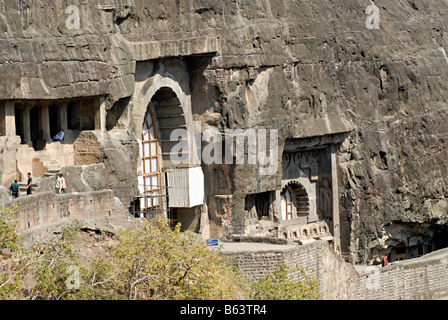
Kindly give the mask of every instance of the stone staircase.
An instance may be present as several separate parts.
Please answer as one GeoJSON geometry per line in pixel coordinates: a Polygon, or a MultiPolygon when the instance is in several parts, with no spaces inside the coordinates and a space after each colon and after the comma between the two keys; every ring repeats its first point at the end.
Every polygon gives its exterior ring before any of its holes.
{"type": "Polygon", "coordinates": [[[44,167],[48,169],[48,172],[58,170],[62,167],[61,162],[49,156],[47,152],[44,149],[43,151],[39,151],[35,152],[35,156],[34,158],[39,160],[42,164],[44,167]]]}
{"type": "MultiPolygon", "coordinates": [[[[19,182],[20,190],[21,194],[26,194],[27,190],[26,192],[27,182],[19,182]]],[[[33,182],[32,186],[32,190],[34,191],[39,187],[39,183],[37,182],[33,182]]]]}
{"type": "Polygon", "coordinates": [[[53,177],[60,172],[61,168],[64,167],[64,162],[55,157],[53,151],[53,156],[46,150],[42,150],[36,151],[32,148],[26,145],[20,145],[18,152],[18,158],[21,159],[18,168],[20,172],[22,181],[19,182],[20,190],[21,194],[26,194],[27,180],[27,173],[32,171],[33,185],[33,193],[39,188],[40,180],[44,178],[53,177]]]}
{"type": "MultiPolygon", "coordinates": [[[[60,169],[62,168],[51,168],[53,169],[49,169],[42,177],[33,177],[33,181],[32,186],[33,193],[35,193],[38,188],[39,188],[41,179],[53,177],[62,170],[60,169]]],[[[26,194],[26,192],[27,182],[25,181],[23,182],[18,182],[20,189],[21,194],[26,194]]]]}
{"type": "Polygon", "coordinates": [[[61,168],[51,168],[53,169],[49,169],[44,175],[44,177],[53,177],[58,173],[60,172],[61,168]]]}

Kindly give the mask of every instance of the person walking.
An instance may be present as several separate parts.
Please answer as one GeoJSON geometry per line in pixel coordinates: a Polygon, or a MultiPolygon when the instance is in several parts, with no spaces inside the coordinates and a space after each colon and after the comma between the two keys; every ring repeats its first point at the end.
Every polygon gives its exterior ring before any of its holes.
{"type": "Polygon", "coordinates": [[[17,180],[15,180],[13,184],[10,187],[10,196],[14,199],[18,198],[20,195],[20,187],[17,180]]]}
{"type": "Polygon", "coordinates": [[[26,192],[27,190],[27,195],[31,195],[32,193],[32,177],[31,173],[29,173],[27,174],[28,178],[27,185],[26,192]]]}
{"type": "Polygon", "coordinates": [[[66,191],[67,186],[66,188],[66,180],[63,175],[64,174],[59,174],[60,180],[60,194],[64,194],[68,193],[66,191]]]}

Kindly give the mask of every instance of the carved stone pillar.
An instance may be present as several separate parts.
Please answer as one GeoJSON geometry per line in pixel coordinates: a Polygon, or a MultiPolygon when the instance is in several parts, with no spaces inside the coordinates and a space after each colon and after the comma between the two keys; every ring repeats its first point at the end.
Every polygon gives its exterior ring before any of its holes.
{"type": "Polygon", "coordinates": [[[42,106],[41,111],[41,120],[42,140],[46,141],[47,142],[51,142],[52,140],[50,129],[49,107],[49,106],[50,105],[46,104],[42,106]]]}
{"type": "Polygon", "coordinates": [[[6,136],[16,136],[15,114],[15,106],[13,101],[9,101],[5,102],[5,126],[6,136]]]}
{"type": "Polygon", "coordinates": [[[68,123],[67,112],[68,102],[64,102],[61,102],[58,107],[59,109],[59,119],[61,127],[61,129],[65,132],[67,132],[68,128],[68,123]]]}
{"type": "Polygon", "coordinates": [[[332,187],[332,198],[333,204],[332,202],[333,218],[333,226],[334,246],[337,253],[340,254],[341,252],[341,242],[340,225],[339,202],[338,176],[337,159],[337,153],[338,149],[337,145],[331,145],[330,150],[331,148],[331,165],[332,187]]]}
{"type": "Polygon", "coordinates": [[[31,127],[30,110],[31,110],[33,106],[27,105],[23,111],[23,132],[24,136],[23,137],[24,141],[23,142],[29,146],[32,147],[33,145],[31,139],[31,127]]]}
{"type": "Polygon", "coordinates": [[[100,132],[105,133],[106,131],[106,118],[107,114],[106,110],[106,106],[105,101],[106,103],[106,98],[103,96],[97,99],[95,103],[96,110],[95,117],[95,130],[99,130],[100,132]]]}

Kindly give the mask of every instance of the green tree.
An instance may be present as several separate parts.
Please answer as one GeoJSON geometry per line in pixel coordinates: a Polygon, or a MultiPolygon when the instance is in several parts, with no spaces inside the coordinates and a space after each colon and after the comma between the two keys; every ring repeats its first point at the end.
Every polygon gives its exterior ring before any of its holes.
{"type": "Polygon", "coordinates": [[[77,256],[73,252],[69,245],[60,240],[56,240],[48,243],[39,243],[34,246],[32,250],[36,256],[32,265],[32,271],[36,281],[36,285],[33,289],[32,296],[39,299],[50,300],[54,300],[69,299],[76,294],[76,283],[69,283],[70,277],[74,276],[75,272],[74,268],[81,273],[81,268],[77,260],[77,256]]]}
{"type": "Polygon", "coordinates": [[[179,224],[173,231],[164,220],[140,221],[130,230],[123,231],[118,234],[119,244],[111,247],[107,257],[80,257],[73,249],[74,244],[82,244],[80,227],[67,227],[61,233],[59,238],[45,243],[37,243],[28,249],[20,246],[14,210],[2,208],[0,218],[0,299],[14,299],[21,298],[22,283],[25,275],[31,275],[35,281],[35,286],[28,291],[29,298],[52,300],[111,300],[115,299],[170,300],[198,299],[207,300],[243,299],[270,300],[280,299],[285,300],[319,299],[317,281],[306,274],[306,270],[300,270],[300,280],[294,280],[293,275],[297,273],[282,265],[271,275],[252,283],[238,277],[237,272],[219,252],[208,247],[199,236],[190,232],[181,233],[179,224]]]}
{"type": "Polygon", "coordinates": [[[121,289],[121,284],[118,280],[118,272],[117,274],[114,266],[110,260],[102,259],[94,259],[89,269],[83,269],[84,271],[81,276],[83,280],[81,283],[79,288],[76,293],[76,298],[79,300],[125,300],[126,298],[121,289]]]}
{"type": "Polygon", "coordinates": [[[79,239],[73,227],[62,232],[62,237],[59,241],[35,246],[34,251],[39,253],[39,263],[34,265],[33,270],[37,284],[32,295],[40,299],[114,300],[113,299],[169,300],[198,299],[207,300],[244,298],[245,292],[239,286],[239,281],[234,270],[229,267],[226,260],[215,251],[206,246],[202,239],[190,232],[182,233],[179,225],[173,231],[168,224],[161,220],[146,221],[144,220],[130,230],[120,232],[118,236],[119,244],[111,249],[111,258],[93,259],[88,265],[80,266],[79,257],[70,249],[71,239],[79,239]],[[77,268],[77,286],[71,286],[67,281],[74,276],[71,267],[77,268]]]}
{"type": "Polygon", "coordinates": [[[38,253],[38,257],[34,259],[32,271],[36,282],[31,294],[34,298],[48,300],[110,300],[120,298],[119,294],[117,294],[117,288],[112,281],[114,277],[108,275],[114,271],[114,267],[110,261],[100,258],[95,258],[83,256],[83,264],[80,263],[81,256],[75,252],[72,247],[76,244],[82,243],[81,230],[82,226],[70,226],[62,229],[58,239],[45,243],[39,243],[35,245],[32,250],[38,253]]]}
{"type": "Polygon", "coordinates": [[[169,225],[161,220],[149,222],[144,222],[133,230],[123,233],[120,238],[120,244],[117,249],[116,261],[115,265],[119,266],[124,290],[129,299],[156,299],[161,300],[206,299],[234,299],[241,293],[235,273],[231,270],[224,259],[216,252],[209,248],[191,232],[181,233],[179,224],[173,231],[169,225]]]}

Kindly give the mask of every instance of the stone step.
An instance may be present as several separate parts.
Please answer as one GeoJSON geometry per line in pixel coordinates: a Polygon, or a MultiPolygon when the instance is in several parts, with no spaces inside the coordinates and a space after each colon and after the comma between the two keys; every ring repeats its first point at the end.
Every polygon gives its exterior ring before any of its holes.
{"type": "Polygon", "coordinates": [[[61,168],[51,168],[53,169],[49,169],[44,175],[44,177],[52,177],[56,175],[56,174],[60,172],[61,168]]]}
{"type": "Polygon", "coordinates": [[[171,119],[180,118],[184,119],[184,114],[165,114],[163,115],[159,115],[156,117],[160,120],[161,119],[171,119]]]}
{"type": "Polygon", "coordinates": [[[173,116],[180,115],[184,116],[184,112],[183,109],[179,108],[172,108],[168,109],[162,109],[158,111],[157,112],[157,118],[159,118],[159,119],[164,116],[173,116]]]}
{"type": "Polygon", "coordinates": [[[60,168],[61,166],[60,160],[59,162],[58,160],[51,158],[48,154],[44,153],[41,153],[34,157],[37,159],[39,159],[43,166],[47,168],[60,168]]]}
{"type": "Polygon", "coordinates": [[[167,104],[169,105],[157,105],[155,109],[156,109],[156,111],[162,110],[173,109],[183,109],[181,105],[177,104],[171,104],[173,105],[167,104]]]}
{"type": "Polygon", "coordinates": [[[185,119],[184,117],[176,116],[169,116],[171,117],[161,118],[158,119],[160,128],[161,127],[165,127],[167,126],[171,127],[175,127],[175,129],[181,129],[185,130],[186,129],[180,127],[186,125],[185,119]]]}
{"type": "Polygon", "coordinates": [[[160,126],[159,130],[168,130],[183,129],[187,129],[187,126],[185,125],[163,125],[165,126],[160,126]]]}
{"type": "Polygon", "coordinates": [[[34,152],[34,149],[28,145],[26,144],[21,144],[18,148],[23,150],[27,152],[34,152]]]}
{"type": "MultiPolygon", "coordinates": [[[[18,182],[20,188],[20,192],[26,192],[27,183],[25,182],[18,182]]],[[[35,190],[37,187],[38,189],[39,184],[37,183],[33,183],[32,185],[32,189],[35,190]]]]}

